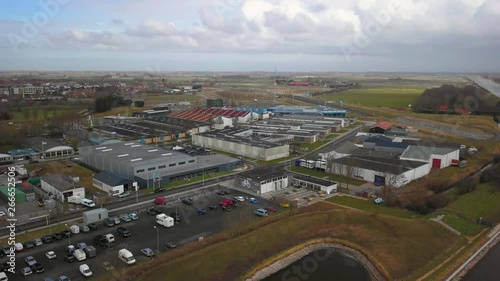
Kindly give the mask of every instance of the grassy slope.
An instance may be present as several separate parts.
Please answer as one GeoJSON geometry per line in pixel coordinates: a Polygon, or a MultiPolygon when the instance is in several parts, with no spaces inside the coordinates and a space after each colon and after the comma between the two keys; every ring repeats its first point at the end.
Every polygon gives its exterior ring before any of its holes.
{"type": "Polygon", "coordinates": [[[378,205],[374,203],[370,200],[365,200],[351,197],[347,196],[334,196],[336,197],[329,198],[328,201],[353,208],[366,211],[372,213],[377,213],[396,217],[405,218],[418,218],[422,217],[420,214],[403,209],[393,208],[383,205],[378,205]]]}
{"type": "Polygon", "coordinates": [[[217,244],[176,259],[153,271],[138,280],[163,280],[166,275],[171,280],[199,280],[200,273],[204,275],[204,280],[219,280],[223,275],[225,280],[235,280],[250,267],[260,263],[267,258],[307,240],[319,237],[328,237],[354,244],[383,264],[386,271],[391,275],[389,279],[405,277],[424,265],[446,248],[457,239],[438,226],[430,222],[421,220],[409,220],[373,214],[369,215],[356,211],[339,209],[320,213],[310,213],[287,218],[231,240],[217,244]],[[182,265],[187,263],[191,265],[187,267],[182,265]]]}

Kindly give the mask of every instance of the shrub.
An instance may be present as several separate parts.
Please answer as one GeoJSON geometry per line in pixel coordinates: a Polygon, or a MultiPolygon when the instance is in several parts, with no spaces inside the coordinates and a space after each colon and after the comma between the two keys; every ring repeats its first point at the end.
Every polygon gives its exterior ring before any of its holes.
{"type": "Polygon", "coordinates": [[[441,193],[440,194],[436,194],[430,197],[426,200],[426,204],[429,209],[439,209],[444,207],[450,202],[450,198],[445,194],[441,193]]]}
{"type": "Polygon", "coordinates": [[[444,191],[448,189],[449,187],[445,180],[441,179],[432,179],[434,180],[429,180],[427,183],[427,189],[435,193],[439,193],[444,191]]]}
{"type": "Polygon", "coordinates": [[[424,201],[418,202],[414,202],[416,201],[412,202],[411,202],[405,206],[407,210],[413,211],[419,213],[423,215],[429,214],[432,210],[429,209],[424,201]]]}
{"type": "Polygon", "coordinates": [[[474,178],[468,178],[468,179],[458,184],[456,188],[457,188],[458,194],[461,195],[472,192],[472,191],[476,190],[477,186],[477,180],[474,178]]]}

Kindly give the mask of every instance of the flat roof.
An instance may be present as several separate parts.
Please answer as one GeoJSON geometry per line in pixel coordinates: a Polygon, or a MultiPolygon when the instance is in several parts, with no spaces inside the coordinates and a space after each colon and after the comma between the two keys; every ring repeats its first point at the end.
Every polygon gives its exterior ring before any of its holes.
{"type": "Polygon", "coordinates": [[[236,158],[220,154],[215,154],[213,155],[204,155],[196,156],[197,160],[197,163],[187,163],[181,166],[170,167],[167,171],[159,171],[145,172],[136,174],[136,177],[147,180],[152,178],[152,172],[159,173],[158,177],[173,176],[192,173],[198,171],[202,171],[203,169],[207,169],[225,164],[241,162],[241,160],[236,158]]]}
{"type": "MultiPolygon", "coordinates": [[[[257,147],[262,148],[273,148],[283,146],[283,145],[267,141],[259,140],[254,140],[249,137],[234,135],[225,133],[226,128],[225,130],[207,132],[200,134],[200,136],[223,140],[225,141],[257,147]]],[[[250,130],[246,129],[245,132],[250,130]]]]}
{"type": "Polygon", "coordinates": [[[394,159],[377,157],[363,156],[349,156],[337,159],[333,162],[345,165],[350,166],[358,167],[364,169],[371,170],[382,173],[389,173],[394,175],[398,175],[403,173],[428,164],[423,162],[406,160],[394,159]]]}
{"type": "Polygon", "coordinates": [[[57,189],[62,192],[65,191],[75,188],[79,187],[79,184],[73,181],[68,175],[54,174],[48,174],[41,177],[41,180],[49,184],[57,189]]]}
{"type": "Polygon", "coordinates": [[[308,182],[309,182],[323,186],[330,186],[336,184],[336,182],[331,182],[333,181],[326,180],[308,175],[297,174],[293,173],[293,178],[308,182]]]}
{"type": "Polygon", "coordinates": [[[268,134],[267,135],[271,134],[278,135],[289,135],[303,137],[312,137],[318,135],[318,133],[316,132],[305,130],[284,130],[265,128],[251,128],[254,133],[268,134]]]}
{"type": "Polygon", "coordinates": [[[401,155],[401,158],[417,159],[419,160],[428,161],[433,154],[436,155],[444,155],[452,152],[458,150],[455,148],[439,147],[425,146],[409,145],[406,149],[401,155]]]}
{"type": "Polygon", "coordinates": [[[268,167],[261,167],[263,168],[258,168],[248,171],[242,173],[237,177],[244,178],[249,178],[253,180],[258,181],[268,180],[276,178],[285,176],[289,174],[289,172],[283,169],[272,168],[268,167]]]}
{"type": "Polygon", "coordinates": [[[81,155],[88,153],[91,155],[97,154],[102,157],[115,161],[123,162],[130,166],[141,166],[147,164],[154,164],[169,161],[175,162],[177,161],[194,159],[194,157],[188,155],[174,150],[167,150],[162,148],[140,143],[137,141],[129,141],[105,145],[99,145],[80,148],[81,155]]]}
{"type": "Polygon", "coordinates": [[[94,180],[95,179],[110,186],[116,186],[133,183],[133,180],[128,179],[119,175],[105,171],[102,171],[94,176],[94,180]]]}

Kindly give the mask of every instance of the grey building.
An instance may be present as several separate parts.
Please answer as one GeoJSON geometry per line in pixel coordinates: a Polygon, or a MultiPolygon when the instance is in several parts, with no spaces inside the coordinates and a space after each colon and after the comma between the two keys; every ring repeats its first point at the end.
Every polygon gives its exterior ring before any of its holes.
{"type": "Polygon", "coordinates": [[[61,158],[70,157],[76,153],[73,148],[61,142],[51,139],[40,137],[34,137],[32,138],[28,138],[26,141],[30,147],[36,150],[39,154],[41,158],[46,159],[61,158]]]}
{"type": "Polygon", "coordinates": [[[93,177],[93,186],[105,192],[111,196],[118,195],[126,191],[135,191],[137,184],[133,180],[122,177],[122,176],[105,171],[102,171],[93,177]]]}
{"type": "Polygon", "coordinates": [[[89,211],[83,212],[83,214],[82,215],[84,224],[88,224],[98,222],[108,218],[108,210],[104,208],[97,208],[99,209],[94,209],[89,211]]]}
{"type": "Polygon", "coordinates": [[[253,139],[252,136],[253,132],[249,129],[235,129],[229,128],[217,131],[208,132],[192,136],[192,143],[198,146],[215,149],[243,156],[266,161],[277,159],[289,156],[289,144],[279,144],[267,141],[253,139]]]}
{"type": "Polygon", "coordinates": [[[167,184],[172,181],[193,177],[200,173],[204,174],[232,170],[238,166],[241,160],[226,156],[220,155],[211,155],[194,157],[177,151],[168,150],[140,143],[136,141],[132,141],[99,146],[84,147],[80,148],[80,161],[98,170],[112,173],[131,180],[137,181],[140,187],[150,187],[167,184]]]}
{"type": "Polygon", "coordinates": [[[337,192],[337,183],[326,180],[319,178],[314,177],[307,175],[297,174],[293,174],[292,183],[292,185],[296,186],[309,188],[311,189],[325,192],[326,194],[330,194],[336,192],[337,192]]]}
{"type": "Polygon", "coordinates": [[[48,195],[56,198],[60,201],[63,202],[67,201],[69,197],[75,196],[78,197],[85,198],[85,189],[79,186],[79,179],[67,175],[55,174],[49,174],[41,177],[41,189],[45,191],[48,195]]]}

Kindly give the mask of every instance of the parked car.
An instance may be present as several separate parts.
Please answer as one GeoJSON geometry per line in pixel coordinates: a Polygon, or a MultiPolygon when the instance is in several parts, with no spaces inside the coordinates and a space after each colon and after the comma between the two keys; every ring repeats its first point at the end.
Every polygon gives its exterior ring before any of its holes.
{"type": "Polygon", "coordinates": [[[183,218],[182,214],[178,212],[176,213],[177,212],[172,212],[168,215],[173,218],[174,218],[176,222],[181,222],[183,218]]]}
{"type": "Polygon", "coordinates": [[[123,227],[119,227],[116,229],[118,230],[116,231],[124,237],[129,237],[131,234],[129,230],[123,227]]]}
{"type": "Polygon", "coordinates": [[[378,197],[374,199],[373,198],[373,202],[376,204],[381,204],[385,202],[383,198],[379,197],[378,197]]]}
{"type": "Polygon", "coordinates": [[[67,229],[60,232],[60,234],[65,238],[71,237],[72,236],[72,232],[69,230],[67,229]]]}
{"type": "Polygon", "coordinates": [[[159,205],[165,205],[167,204],[167,200],[164,197],[160,196],[158,197],[156,197],[154,201],[154,204],[159,205]]]}
{"type": "Polygon", "coordinates": [[[119,198],[123,198],[128,196],[132,193],[128,192],[122,192],[124,193],[120,193],[118,196],[119,198]]]}
{"type": "Polygon", "coordinates": [[[76,249],[76,247],[72,245],[68,245],[66,248],[66,253],[70,255],[72,255],[76,249]]]}
{"type": "Polygon", "coordinates": [[[27,276],[32,274],[33,272],[30,267],[25,267],[21,269],[21,273],[23,276],[27,276]]]}
{"type": "Polygon", "coordinates": [[[38,274],[40,274],[44,272],[44,268],[41,264],[37,262],[38,263],[33,264],[31,267],[32,271],[38,274]]]}
{"type": "Polygon", "coordinates": [[[153,257],[155,254],[153,250],[149,248],[145,248],[141,250],[141,252],[144,256],[149,257],[153,257]]]}
{"type": "Polygon", "coordinates": [[[30,267],[38,262],[36,260],[33,256],[28,256],[26,257],[25,258],[25,263],[30,267]]]}
{"type": "Polygon", "coordinates": [[[132,213],[128,213],[130,214],[128,215],[131,220],[137,220],[138,218],[138,216],[136,212],[130,212],[132,213]]]}
{"type": "Polygon", "coordinates": [[[57,257],[54,251],[48,251],[50,252],[46,252],[45,255],[49,260],[55,259],[57,257]]]}
{"type": "Polygon", "coordinates": [[[190,198],[185,198],[182,200],[182,204],[183,203],[187,205],[192,205],[194,204],[192,199],[190,198]]]}
{"type": "Polygon", "coordinates": [[[90,232],[90,228],[86,225],[80,225],[79,228],[80,228],[80,232],[85,233],[86,233],[90,232]]]}
{"type": "Polygon", "coordinates": [[[165,242],[165,248],[169,249],[173,249],[177,247],[177,244],[172,242],[165,242]]]}
{"type": "Polygon", "coordinates": [[[149,208],[146,210],[146,212],[148,215],[153,216],[157,214],[156,209],[153,207],[149,208]]]}
{"type": "Polygon", "coordinates": [[[81,266],[80,264],[79,270],[82,275],[86,277],[88,277],[92,276],[92,272],[87,264],[82,264],[81,266]]]}
{"type": "Polygon", "coordinates": [[[24,244],[24,248],[27,249],[34,248],[36,245],[34,241],[26,241],[24,244]]]}
{"type": "Polygon", "coordinates": [[[108,227],[113,227],[115,225],[114,220],[113,220],[110,218],[106,218],[105,220],[104,218],[103,224],[108,227]]]}
{"type": "Polygon", "coordinates": [[[43,243],[46,244],[51,243],[53,242],[53,238],[52,235],[44,235],[42,238],[43,243]]]}
{"type": "Polygon", "coordinates": [[[14,247],[15,251],[16,252],[20,252],[24,250],[24,247],[22,243],[15,243],[14,247]]]}
{"type": "Polygon", "coordinates": [[[202,215],[207,213],[207,210],[204,208],[198,208],[197,211],[198,214],[202,215]]]}
{"type": "Polygon", "coordinates": [[[250,198],[249,201],[250,203],[255,204],[259,204],[259,201],[255,198],[250,198]]]}
{"type": "Polygon", "coordinates": [[[213,205],[209,206],[209,209],[212,210],[217,210],[218,208],[218,206],[216,205],[213,205]]]}
{"type": "Polygon", "coordinates": [[[97,229],[97,224],[95,223],[91,223],[89,224],[88,225],[89,229],[92,231],[97,229]]]}
{"type": "Polygon", "coordinates": [[[87,244],[83,242],[79,243],[78,243],[76,247],[78,248],[76,249],[80,249],[82,250],[87,247],[87,244]]]}
{"type": "Polygon", "coordinates": [[[164,192],[167,190],[164,188],[157,188],[153,191],[156,193],[159,193],[164,192]]]}
{"type": "Polygon", "coordinates": [[[123,214],[125,215],[121,215],[119,218],[120,218],[120,221],[127,223],[131,221],[131,219],[127,214],[123,214]]]}
{"type": "Polygon", "coordinates": [[[5,256],[9,255],[11,252],[11,247],[7,245],[3,245],[2,247],[2,251],[5,256]]]}
{"type": "Polygon", "coordinates": [[[225,195],[228,194],[226,190],[224,189],[220,189],[222,190],[217,191],[217,194],[223,196],[221,195],[225,195]]]}
{"type": "Polygon", "coordinates": [[[238,196],[234,197],[235,202],[236,201],[243,202],[245,201],[245,198],[242,196],[238,196]]]}
{"type": "Polygon", "coordinates": [[[72,263],[76,260],[75,259],[73,255],[65,255],[63,258],[63,260],[67,263],[72,263]]]}
{"type": "Polygon", "coordinates": [[[58,277],[57,281],[71,281],[70,278],[65,275],[62,275],[58,277]]]}
{"type": "Polygon", "coordinates": [[[121,222],[119,217],[115,216],[110,218],[112,221],[113,219],[114,224],[117,225],[121,223],[119,222],[121,222]]]}
{"type": "Polygon", "coordinates": [[[62,240],[63,238],[63,236],[59,233],[55,233],[52,235],[54,241],[55,240],[62,240]]]}
{"type": "Polygon", "coordinates": [[[39,238],[34,239],[33,241],[35,244],[35,246],[39,246],[43,245],[43,241],[39,238]]]}

